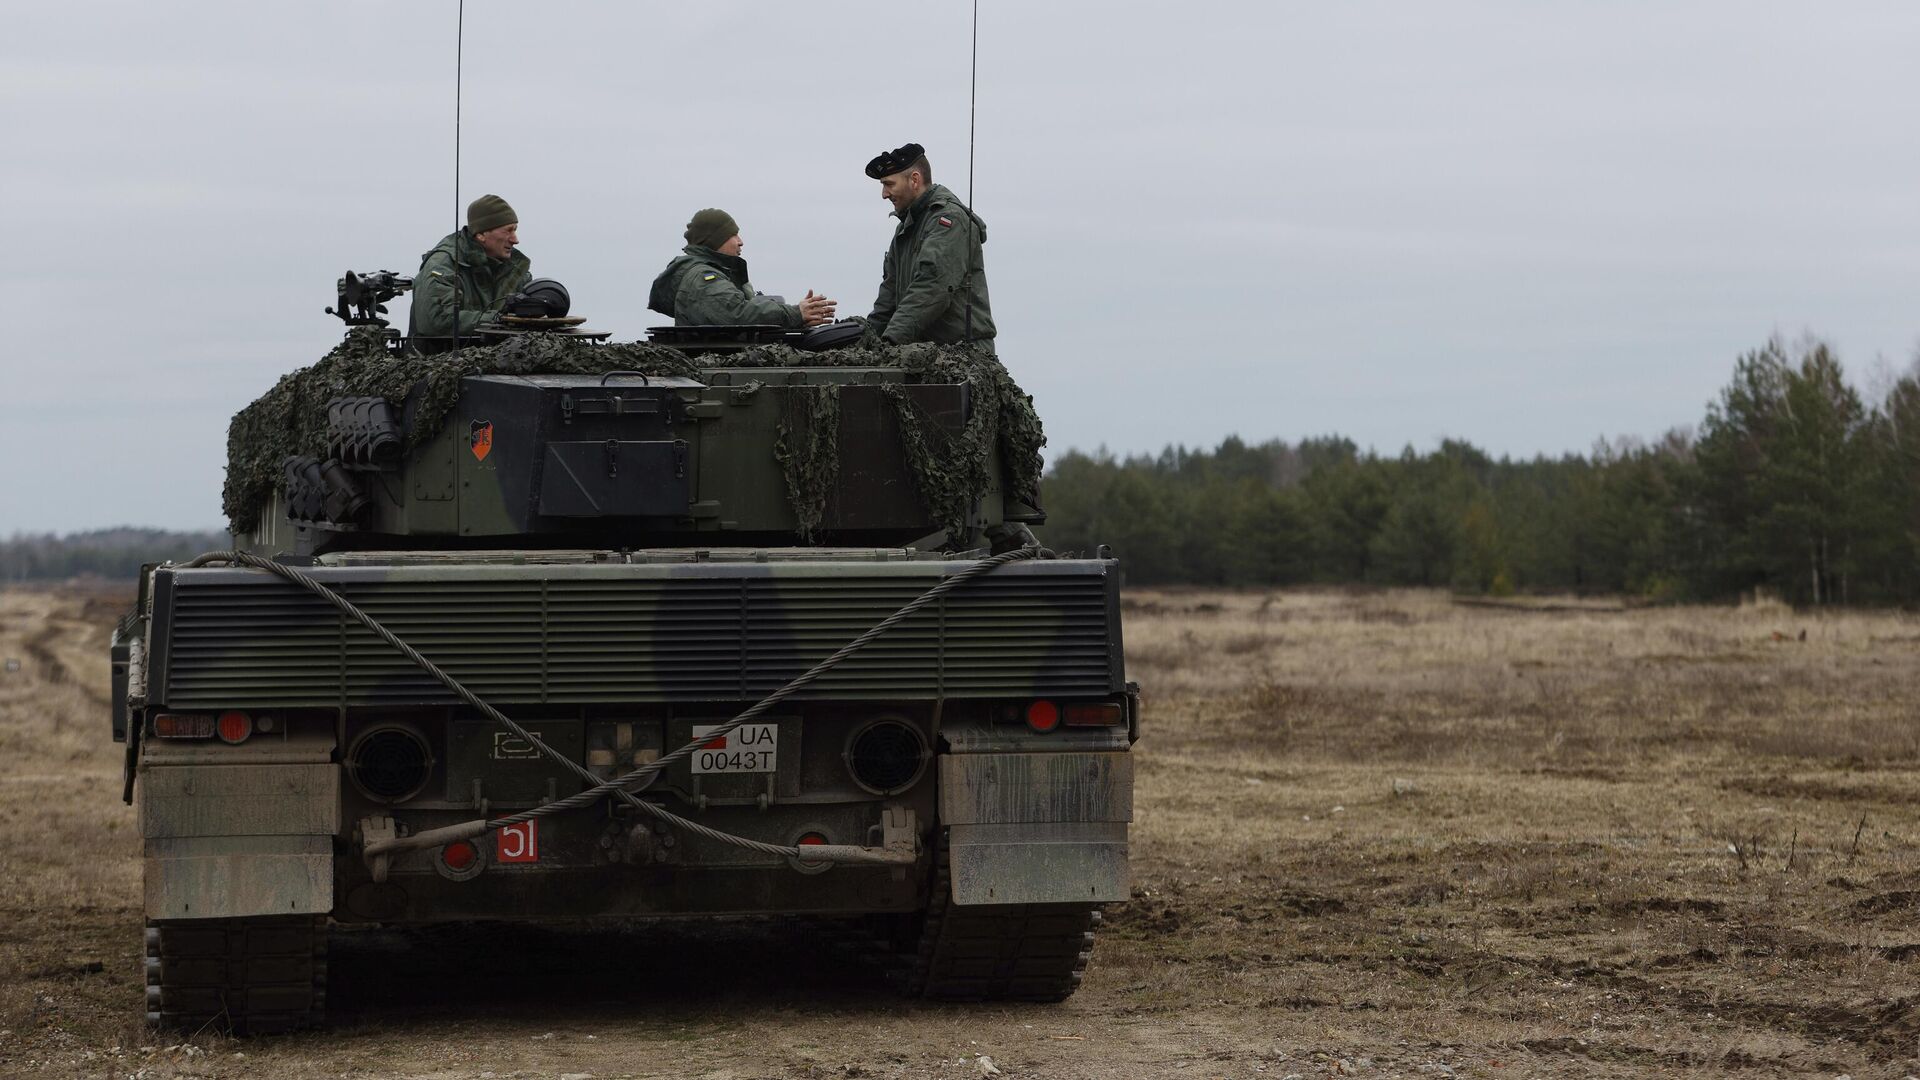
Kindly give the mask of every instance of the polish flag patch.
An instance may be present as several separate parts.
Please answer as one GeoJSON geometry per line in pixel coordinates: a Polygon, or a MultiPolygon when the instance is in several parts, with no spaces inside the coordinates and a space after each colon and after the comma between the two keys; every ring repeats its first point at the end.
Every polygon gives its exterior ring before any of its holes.
{"type": "Polygon", "coordinates": [[[939,224],[945,227],[952,227],[952,222],[949,218],[942,216],[937,219],[939,224]]]}

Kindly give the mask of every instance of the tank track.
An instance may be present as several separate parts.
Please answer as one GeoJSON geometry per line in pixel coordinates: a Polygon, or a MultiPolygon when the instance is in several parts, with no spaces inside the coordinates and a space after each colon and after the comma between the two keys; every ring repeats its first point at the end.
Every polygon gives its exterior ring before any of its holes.
{"type": "Polygon", "coordinates": [[[145,971],[148,1024],[194,1031],[212,1026],[239,1034],[274,1033],[321,1026],[324,1022],[327,973],[327,919],[323,916],[272,917],[148,922],[145,933],[145,971]]]}
{"type": "Polygon", "coordinates": [[[929,904],[904,983],[910,996],[953,1001],[1010,1000],[1050,1002],[1063,1001],[1079,988],[1101,917],[1099,906],[1087,904],[991,905],[958,907],[952,904],[948,844],[944,831],[940,838],[929,904]]]}

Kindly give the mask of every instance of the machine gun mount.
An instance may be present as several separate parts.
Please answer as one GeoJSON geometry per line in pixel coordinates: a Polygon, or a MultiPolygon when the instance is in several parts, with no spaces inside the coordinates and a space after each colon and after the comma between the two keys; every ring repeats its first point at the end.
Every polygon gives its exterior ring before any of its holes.
{"type": "Polygon", "coordinates": [[[337,282],[338,306],[326,308],[325,313],[339,317],[348,326],[373,325],[387,328],[389,322],[380,316],[388,313],[384,303],[413,289],[414,280],[388,271],[361,274],[348,270],[337,282]]]}

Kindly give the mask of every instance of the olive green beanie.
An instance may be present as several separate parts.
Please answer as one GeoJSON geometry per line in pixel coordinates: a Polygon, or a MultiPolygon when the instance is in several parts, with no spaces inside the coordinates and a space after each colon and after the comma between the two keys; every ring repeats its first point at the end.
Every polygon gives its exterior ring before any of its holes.
{"type": "Polygon", "coordinates": [[[714,208],[707,208],[696,212],[686,229],[684,238],[691,244],[717,249],[739,232],[737,223],[726,211],[714,208]]]}
{"type": "Polygon", "coordinates": [[[517,215],[509,204],[498,195],[486,194],[473,201],[467,209],[467,222],[469,230],[477,235],[505,225],[518,223],[517,215]]]}

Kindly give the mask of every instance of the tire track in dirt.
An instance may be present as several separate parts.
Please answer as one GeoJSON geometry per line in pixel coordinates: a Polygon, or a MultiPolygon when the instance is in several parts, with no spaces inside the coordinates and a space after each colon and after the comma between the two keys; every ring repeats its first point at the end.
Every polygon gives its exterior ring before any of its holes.
{"type": "MultiPolygon", "coordinates": [[[[1811,1042],[1831,1040],[1857,1045],[1875,1062],[1907,1059],[1920,1036],[1920,995],[1909,995],[1886,1002],[1855,1005],[1827,1002],[1771,1002],[1655,980],[1631,973],[1622,966],[1590,961],[1574,963],[1548,958],[1500,955],[1491,958],[1501,964],[1541,971],[1563,980],[1577,981],[1635,996],[1646,1006],[1668,1006],[1690,1014],[1730,1021],[1764,1030],[1791,1032],[1811,1042]]],[[[1724,958],[1710,950],[1700,950],[1700,960],[1719,964],[1724,958]]],[[[1659,957],[1643,962],[1650,970],[1658,970],[1659,957]]],[[[1484,963],[1487,957],[1474,957],[1474,963],[1484,963]]]]}
{"type": "Polygon", "coordinates": [[[21,648],[37,667],[41,680],[49,685],[75,687],[96,703],[104,706],[110,704],[110,694],[88,679],[79,678],[55,650],[54,644],[64,638],[91,637],[91,630],[87,625],[70,623],[51,617],[22,640],[21,648]]]}
{"type": "MultiPolygon", "coordinates": [[[[1723,1068],[1734,1069],[1765,1069],[1786,1072],[1802,1071],[1807,1063],[1773,1056],[1761,1057],[1733,1048],[1717,1056],[1699,1052],[1660,1050],[1628,1043],[1609,1043],[1568,1036],[1525,1040],[1512,1044],[1515,1049],[1523,1049],[1535,1055],[1573,1057],[1605,1064],[1621,1064],[1652,1070],[1723,1068]]],[[[1821,1063],[1817,1068],[1828,1069],[1829,1063],[1821,1063]]]]}

